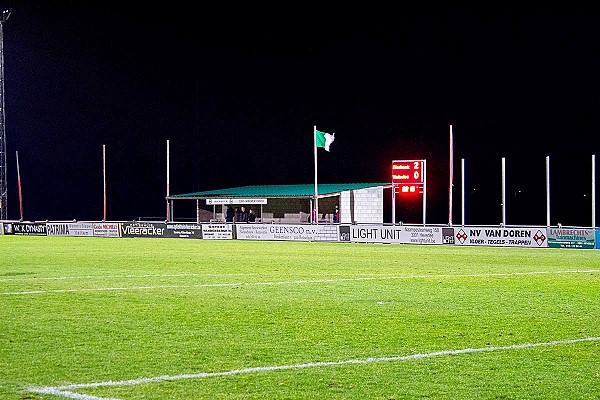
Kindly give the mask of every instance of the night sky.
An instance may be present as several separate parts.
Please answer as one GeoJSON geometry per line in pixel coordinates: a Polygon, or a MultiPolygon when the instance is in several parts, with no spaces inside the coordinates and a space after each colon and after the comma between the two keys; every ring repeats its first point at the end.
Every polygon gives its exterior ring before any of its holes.
{"type": "MultiPolygon", "coordinates": [[[[545,158],[550,155],[551,224],[591,226],[591,156],[600,152],[600,15],[584,8],[449,8],[323,8],[301,2],[273,8],[250,6],[152,6],[142,1],[137,7],[81,2],[2,2],[3,9],[13,7],[10,19],[4,25],[5,84],[9,219],[19,219],[15,151],[19,152],[25,220],[101,220],[103,215],[102,144],[107,148],[108,220],[165,216],[167,138],[171,148],[171,194],[249,185],[313,183],[313,127],[337,135],[329,153],[319,149],[319,183],[390,182],[392,160],[427,159],[427,222],[448,223],[449,127],[454,126],[454,222],[460,221],[460,159],[466,162],[466,205],[468,225],[501,223],[501,158],[506,157],[507,224],[546,225],[545,158]]],[[[403,199],[405,221],[421,222],[420,199],[403,199]]]]}

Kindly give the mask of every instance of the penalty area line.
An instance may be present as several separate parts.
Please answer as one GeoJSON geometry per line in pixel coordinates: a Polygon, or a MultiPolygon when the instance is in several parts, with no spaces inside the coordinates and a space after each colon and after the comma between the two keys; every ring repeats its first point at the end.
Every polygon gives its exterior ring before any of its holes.
{"type": "Polygon", "coordinates": [[[81,384],[72,384],[64,386],[29,388],[31,392],[47,394],[63,397],[84,400],[117,400],[119,399],[80,395],[71,391],[73,390],[91,388],[126,386],[130,386],[149,383],[218,377],[225,377],[229,376],[286,370],[313,368],[357,364],[368,364],[375,363],[413,360],[446,356],[486,352],[515,350],[540,347],[572,344],[584,342],[600,341],[600,337],[581,338],[534,343],[528,343],[504,346],[497,346],[436,351],[437,352],[411,354],[411,355],[385,357],[375,357],[337,361],[312,362],[297,364],[256,367],[217,372],[205,372],[190,374],[172,375],[117,381],[110,381],[81,384]]]}

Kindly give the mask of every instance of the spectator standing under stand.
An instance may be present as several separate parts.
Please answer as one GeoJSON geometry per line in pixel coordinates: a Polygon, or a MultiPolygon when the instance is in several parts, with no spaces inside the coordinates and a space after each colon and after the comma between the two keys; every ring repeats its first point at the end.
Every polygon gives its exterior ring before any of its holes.
{"type": "Polygon", "coordinates": [[[242,206],[240,211],[239,218],[239,222],[248,222],[248,214],[244,206],[242,206]]]}
{"type": "Polygon", "coordinates": [[[333,222],[335,223],[339,223],[340,221],[340,214],[338,204],[337,206],[336,204],[335,209],[333,216],[333,222]]]}
{"type": "Polygon", "coordinates": [[[248,213],[248,216],[247,221],[250,222],[255,222],[256,216],[253,210],[251,208],[248,213]]]}
{"type": "Polygon", "coordinates": [[[228,206],[226,213],[226,219],[225,217],[226,222],[233,222],[234,218],[234,211],[232,207],[230,206],[228,206]]]}

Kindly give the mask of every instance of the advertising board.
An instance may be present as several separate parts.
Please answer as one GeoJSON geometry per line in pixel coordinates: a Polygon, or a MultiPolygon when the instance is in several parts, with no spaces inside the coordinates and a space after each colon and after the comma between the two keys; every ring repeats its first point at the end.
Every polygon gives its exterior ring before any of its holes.
{"type": "Polygon", "coordinates": [[[180,223],[167,223],[166,228],[164,233],[164,237],[173,238],[187,238],[202,239],[202,226],[198,224],[180,223]]]}
{"type": "Polygon", "coordinates": [[[340,240],[361,243],[375,243],[398,244],[442,244],[442,238],[441,227],[412,226],[400,225],[392,225],[388,226],[376,225],[350,225],[340,227],[340,240]]]}
{"type": "Polygon", "coordinates": [[[465,226],[452,228],[454,231],[454,244],[459,245],[505,246],[512,247],[529,247],[533,248],[548,247],[547,230],[545,227],[511,227],[485,226],[465,226]]]}
{"type": "Polygon", "coordinates": [[[338,241],[338,225],[305,225],[271,224],[236,224],[236,235],[237,239],[247,240],[302,241],[338,241]]]}
{"type": "Polygon", "coordinates": [[[119,223],[104,222],[100,223],[93,223],[93,236],[98,237],[120,237],[121,228],[119,223]]]}
{"type": "Polygon", "coordinates": [[[233,239],[233,224],[226,224],[202,224],[202,238],[210,240],[228,240],[233,239]]]}
{"type": "Polygon", "coordinates": [[[11,223],[4,223],[3,226],[5,235],[19,235],[42,236],[47,236],[46,224],[45,222],[35,223],[31,223],[13,222],[11,223]]]}
{"type": "Polygon", "coordinates": [[[60,223],[50,222],[46,224],[47,228],[47,236],[93,236],[93,223],[60,223]]]}
{"type": "Polygon", "coordinates": [[[164,237],[166,227],[166,223],[144,222],[127,222],[121,224],[121,236],[129,238],[136,237],[164,237]]]}
{"type": "Polygon", "coordinates": [[[583,228],[548,228],[548,247],[555,248],[567,248],[590,249],[595,249],[595,241],[596,233],[594,229],[590,228],[589,229],[583,228]]]}

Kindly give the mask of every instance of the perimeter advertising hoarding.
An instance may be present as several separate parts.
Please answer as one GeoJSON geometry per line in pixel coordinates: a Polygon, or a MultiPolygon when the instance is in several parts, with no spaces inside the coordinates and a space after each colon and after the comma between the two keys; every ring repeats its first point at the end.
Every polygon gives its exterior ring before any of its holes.
{"type": "Polygon", "coordinates": [[[567,248],[590,249],[595,249],[595,241],[596,233],[594,229],[578,228],[548,228],[548,247],[555,248],[567,248]]]}
{"type": "Polygon", "coordinates": [[[599,249],[600,249],[600,229],[596,229],[596,248],[599,249]]]}
{"type": "Polygon", "coordinates": [[[47,228],[47,236],[93,236],[93,223],[50,223],[50,222],[46,224],[47,228]]]}
{"type": "Polygon", "coordinates": [[[210,239],[221,240],[228,240],[233,239],[233,224],[202,224],[202,238],[210,240],[210,239]]]}
{"type": "Polygon", "coordinates": [[[22,235],[43,236],[47,236],[46,224],[45,222],[41,223],[24,223],[17,222],[13,223],[4,223],[4,235],[22,235]]]}
{"type": "Polygon", "coordinates": [[[438,227],[413,226],[397,225],[392,226],[370,225],[351,225],[349,226],[340,226],[340,241],[346,241],[362,243],[410,244],[442,244],[442,228],[438,227]]]}
{"type": "Polygon", "coordinates": [[[122,237],[148,237],[171,238],[191,238],[202,239],[202,226],[197,224],[174,223],[152,222],[130,222],[121,224],[121,233],[122,237]]]}
{"type": "Polygon", "coordinates": [[[529,247],[533,248],[548,247],[547,230],[545,227],[516,227],[480,226],[466,226],[452,228],[454,231],[454,244],[459,245],[472,245],[493,246],[516,247],[529,247]]]}
{"type": "Polygon", "coordinates": [[[164,237],[173,238],[185,238],[202,239],[202,226],[198,224],[174,223],[167,223],[164,235],[164,237]]]}
{"type": "Polygon", "coordinates": [[[139,222],[129,222],[121,224],[121,236],[129,238],[136,237],[164,237],[166,227],[166,223],[139,222]]]}
{"type": "Polygon", "coordinates": [[[237,239],[248,240],[263,240],[286,241],[338,241],[338,225],[299,225],[277,224],[236,224],[236,231],[237,239]]]}
{"type": "Polygon", "coordinates": [[[120,237],[121,228],[119,223],[113,223],[106,222],[102,223],[93,223],[93,236],[98,237],[120,237]]]}

